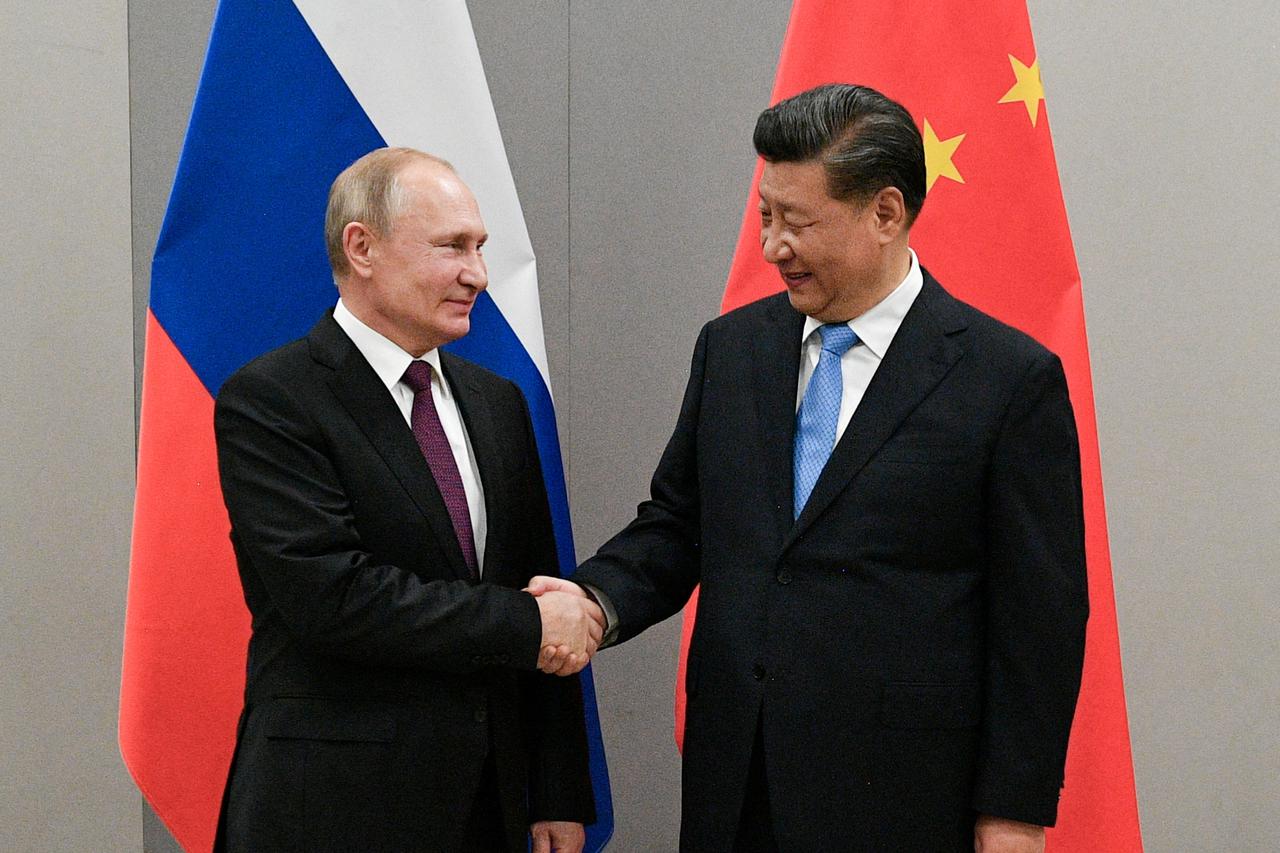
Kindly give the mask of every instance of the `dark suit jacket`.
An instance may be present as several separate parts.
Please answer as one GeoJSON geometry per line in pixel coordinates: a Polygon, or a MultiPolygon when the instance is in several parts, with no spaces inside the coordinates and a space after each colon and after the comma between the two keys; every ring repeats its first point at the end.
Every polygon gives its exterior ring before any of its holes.
{"type": "Polygon", "coordinates": [[[622,641],[676,612],[701,583],[696,625],[689,648],[683,778],[682,850],[728,851],[737,828],[753,739],[760,726],[774,826],[782,851],[971,850],[974,812],[1052,825],[1081,670],[1087,605],[1078,441],[1060,361],[1033,340],[950,297],[929,274],[798,520],[793,520],[793,432],[803,318],[781,293],[707,323],[698,341],[678,422],[635,521],[578,570],[575,579],[601,588],[617,609],[622,641]]]}
{"type": "Polygon", "coordinates": [[[524,399],[514,384],[445,352],[441,362],[466,424],[483,482],[488,522],[483,582],[471,582],[441,496],[412,434],[382,382],[330,315],[302,339],[257,359],[230,378],[219,392],[214,415],[220,472],[242,584],[252,619],[245,702],[221,825],[226,845],[232,850],[456,850],[489,754],[494,758],[509,850],[523,850],[530,819],[593,820],[581,696],[577,679],[557,679],[534,671],[542,630],[536,602],[520,590],[534,573],[557,572],[553,535],[535,443],[524,399]]]}

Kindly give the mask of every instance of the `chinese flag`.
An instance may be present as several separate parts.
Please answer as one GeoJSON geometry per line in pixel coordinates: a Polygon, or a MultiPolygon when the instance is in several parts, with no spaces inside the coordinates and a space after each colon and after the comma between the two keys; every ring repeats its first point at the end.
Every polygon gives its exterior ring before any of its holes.
{"type": "MultiPolygon", "coordinates": [[[[1049,851],[1141,851],[1141,843],[1124,696],[1081,287],[1055,163],[1038,62],[1024,0],[991,0],[982,4],[952,0],[899,0],[893,3],[795,0],[773,90],[774,102],[825,82],[868,84],[909,108],[923,133],[927,162],[929,195],[909,240],[923,263],[957,297],[1035,337],[1061,357],[1067,373],[1081,442],[1090,602],[1090,615],[1083,683],[1072,733],[1057,826],[1048,832],[1049,851]]],[[[758,164],[722,305],[724,312],[783,289],[778,274],[761,257],[755,183],[761,171],[758,164]]],[[[677,743],[682,740],[684,715],[684,656],[682,652],[676,699],[677,743]]],[[[685,611],[684,650],[694,621],[696,598],[685,611]]]]}

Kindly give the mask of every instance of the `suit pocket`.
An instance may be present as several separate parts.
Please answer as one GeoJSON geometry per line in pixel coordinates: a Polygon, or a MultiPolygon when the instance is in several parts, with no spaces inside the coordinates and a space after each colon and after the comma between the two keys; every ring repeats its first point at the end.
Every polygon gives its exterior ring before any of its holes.
{"type": "Polygon", "coordinates": [[[301,758],[300,774],[289,785],[300,789],[302,805],[302,848],[315,851],[409,849],[397,835],[403,824],[394,796],[404,779],[396,741],[397,722],[392,706],[361,700],[289,697],[271,701],[265,731],[269,742],[276,748],[297,753],[301,758]]]}
{"type": "Polygon", "coordinates": [[[947,683],[913,682],[891,682],[885,685],[881,709],[881,724],[887,728],[904,729],[959,729],[977,726],[981,719],[982,701],[980,686],[975,682],[947,683]]]}

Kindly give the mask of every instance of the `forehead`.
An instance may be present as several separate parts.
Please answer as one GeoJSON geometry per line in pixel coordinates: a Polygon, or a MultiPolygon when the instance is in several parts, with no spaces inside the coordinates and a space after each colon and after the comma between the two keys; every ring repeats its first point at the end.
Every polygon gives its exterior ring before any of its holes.
{"type": "Polygon", "coordinates": [[[800,162],[765,162],[759,183],[759,193],[762,200],[769,205],[787,209],[817,207],[834,200],[828,194],[825,170],[821,162],[817,159],[800,162]]]}
{"type": "Polygon", "coordinates": [[[476,200],[464,182],[448,168],[428,161],[417,161],[404,168],[396,178],[405,194],[405,208],[401,215],[402,220],[411,218],[438,229],[454,231],[483,231],[484,227],[476,200]]]}

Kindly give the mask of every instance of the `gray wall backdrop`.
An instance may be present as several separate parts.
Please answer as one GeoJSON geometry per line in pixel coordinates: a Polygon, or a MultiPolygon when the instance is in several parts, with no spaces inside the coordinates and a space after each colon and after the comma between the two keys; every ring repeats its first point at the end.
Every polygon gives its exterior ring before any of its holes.
{"type": "Polygon", "coordinates": [[[134,470],[128,79],[125,3],[115,0],[4,1],[0,3],[0,254],[0,306],[4,306],[0,336],[0,849],[8,851],[136,850],[141,842],[138,795],[124,772],[114,738],[134,470]]]}
{"type": "MultiPolygon", "coordinates": [[[[1149,851],[1280,850],[1280,636],[1279,632],[1280,383],[1276,382],[1280,196],[1277,9],[1261,0],[1229,5],[1029,0],[1066,200],[1083,275],[1140,808],[1149,851]]],[[[213,16],[214,0],[6,0],[0,7],[5,272],[0,421],[0,556],[0,850],[174,850],[129,783],[113,739],[133,482],[134,386],[150,260],[213,16]]],[[[713,4],[471,0],[475,29],[539,264],[548,345],[580,556],[628,521],[673,422],[696,329],[716,312],[751,174],[750,127],[767,99],[790,4],[782,0],[734,0],[713,4]]],[[[670,736],[678,619],[600,657],[595,668],[616,799],[615,851],[674,850],[678,815],[678,759],[670,736]]]]}

